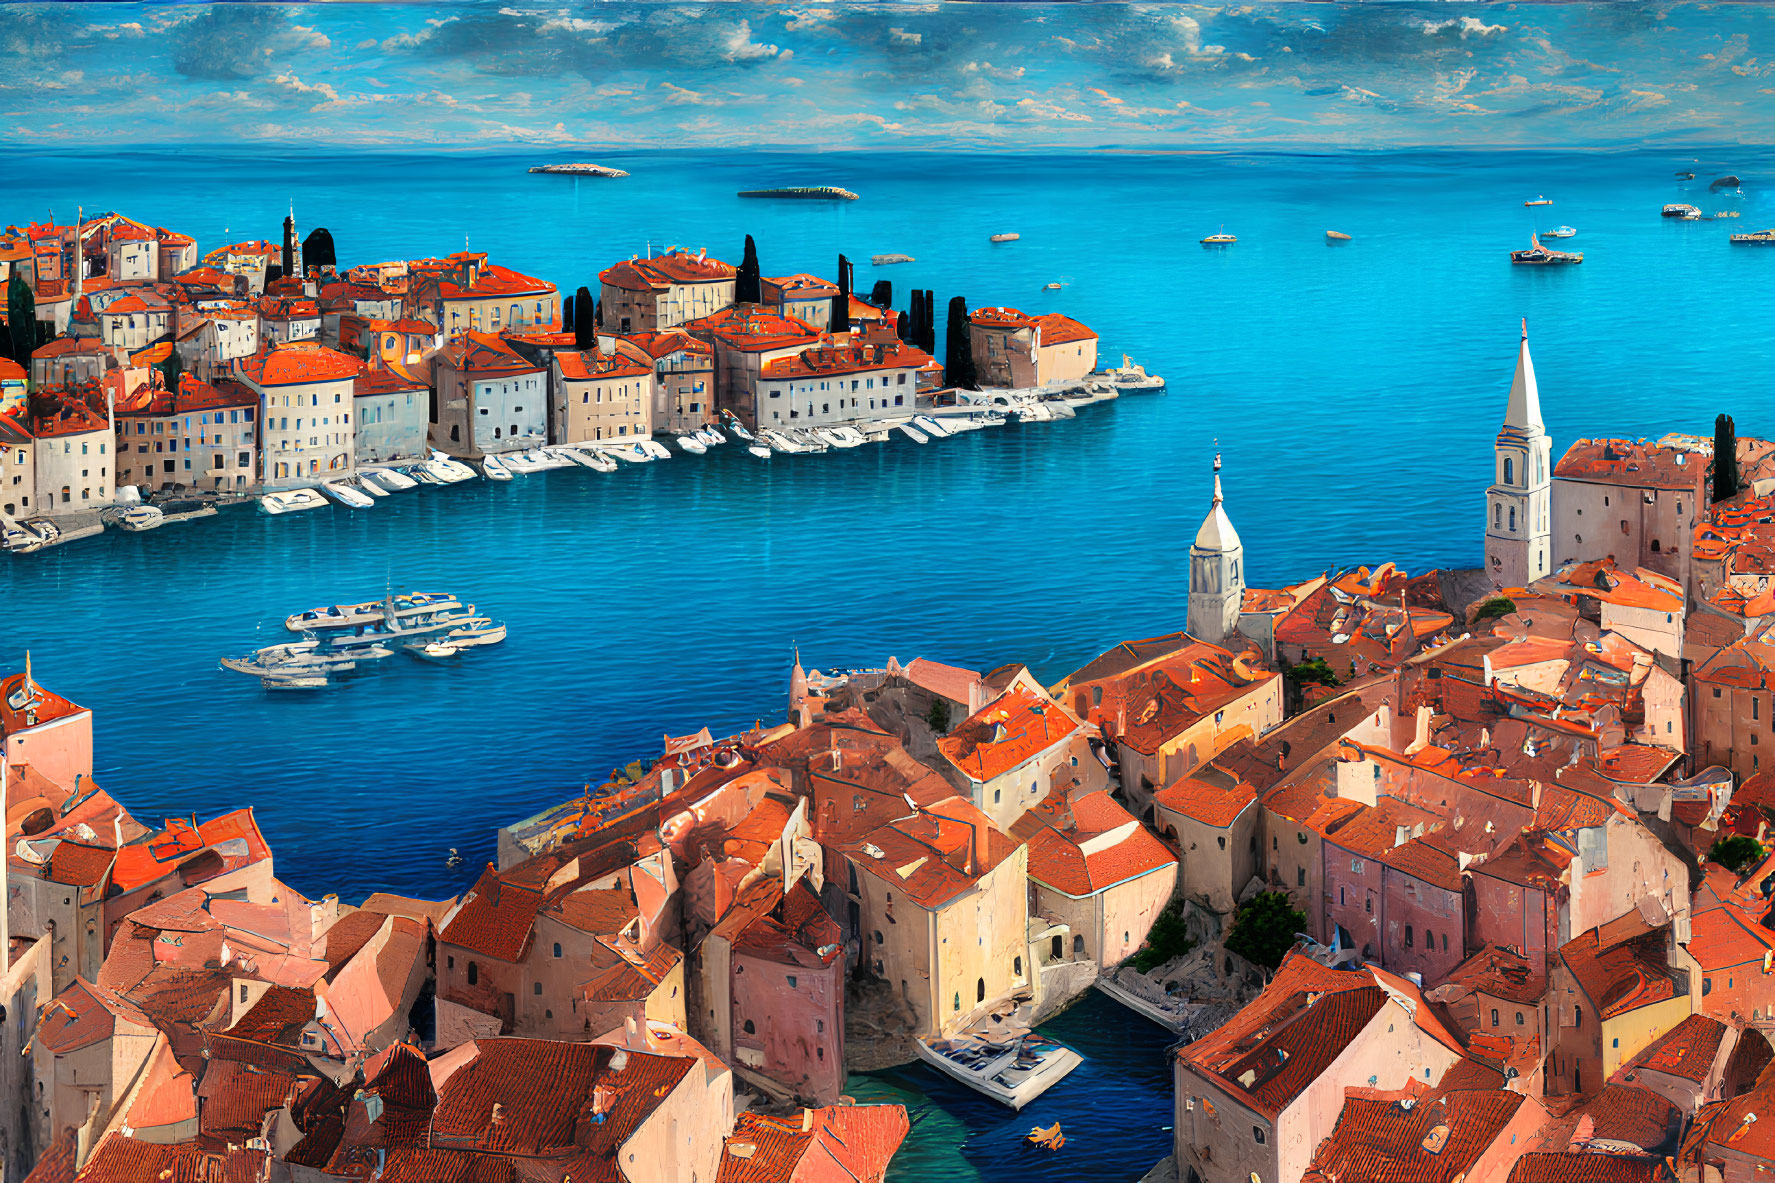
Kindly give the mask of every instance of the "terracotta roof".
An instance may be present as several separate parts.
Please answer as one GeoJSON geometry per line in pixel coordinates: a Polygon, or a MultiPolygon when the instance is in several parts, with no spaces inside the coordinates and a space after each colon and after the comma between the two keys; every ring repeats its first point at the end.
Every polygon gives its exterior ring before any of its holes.
{"type": "Polygon", "coordinates": [[[1348,1095],[1331,1136],[1319,1147],[1303,1179],[1311,1183],[1451,1183],[1471,1171],[1528,1099],[1518,1092],[1473,1089],[1418,1100],[1406,1107],[1401,1098],[1348,1095]]]}
{"type": "Polygon", "coordinates": [[[905,800],[894,806],[894,819],[870,830],[863,838],[841,844],[839,848],[854,865],[902,891],[911,901],[927,909],[939,908],[967,890],[1012,855],[1019,845],[996,828],[977,808],[957,797],[950,797],[905,817],[905,800]],[[975,850],[977,839],[984,837],[983,849],[975,850]]]}
{"type": "Polygon", "coordinates": [[[232,1036],[292,1047],[297,1047],[302,1030],[317,1018],[317,1001],[313,990],[274,985],[226,1032],[232,1036]]]}
{"type": "Polygon", "coordinates": [[[731,935],[734,950],[780,963],[804,965],[810,968],[830,966],[842,955],[843,935],[836,921],[831,918],[803,877],[797,880],[785,896],[778,882],[771,883],[773,900],[768,908],[756,915],[731,935]]]}
{"type": "Polygon", "coordinates": [[[153,1028],[153,1023],[141,1010],[109,990],[78,978],[45,1006],[37,1028],[36,1040],[46,1049],[57,1054],[66,1054],[110,1038],[114,1033],[119,1019],[142,1028],[153,1028]]]}
{"type": "Polygon", "coordinates": [[[1593,1139],[1614,1142],[1627,1142],[1651,1153],[1674,1152],[1683,1117],[1676,1106],[1663,1096],[1645,1089],[1610,1083],[1577,1112],[1591,1119],[1593,1139]]]}
{"type": "Polygon", "coordinates": [[[260,1175],[270,1154],[265,1150],[229,1149],[218,1153],[197,1142],[158,1144],[127,1136],[114,1130],[105,1135],[77,1176],[77,1183],[248,1183],[260,1175]]]}
{"type": "Polygon", "coordinates": [[[437,354],[438,363],[452,369],[477,374],[512,375],[543,372],[543,368],[529,361],[513,350],[497,335],[480,332],[469,332],[437,354]]]}
{"type": "Polygon", "coordinates": [[[1675,1176],[1662,1158],[1590,1153],[1549,1153],[1536,1152],[1525,1154],[1513,1165],[1507,1183],[1674,1183],[1675,1176]]]}
{"type": "Polygon", "coordinates": [[[489,866],[471,890],[463,898],[456,912],[439,934],[439,940],[512,963],[520,962],[536,914],[544,904],[544,894],[532,888],[506,882],[489,866]]]}
{"type": "Polygon", "coordinates": [[[116,416],[167,416],[205,411],[218,408],[257,406],[261,398],[257,393],[238,383],[223,380],[214,385],[202,381],[188,374],[181,374],[176,401],[165,388],[144,386],[116,404],[113,411],[116,416]]]}
{"type": "Polygon", "coordinates": [[[736,268],[719,260],[682,251],[675,251],[642,259],[634,259],[616,264],[600,272],[600,282],[628,290],[645,291],[674,285],[733,281],[737,275],[736,268]]]}
{"type": "MultiPolygon", "coordinates": [[[[1603,1018],[1611,1018],[1637,1008],[1675,996],[1675,986],[1663,952],[1662,938],[1667,928],[1645,929],[1642,923],[1640,931],[1613,943],[1599,943],[1600,929],[1588,930],[1560,948],[1560,955],[1603,1018]]],[[[1637,921],[1637,912],[1628,915],[1637,921]]]]}
{"type": "Polygon", "coordinates": [[[687,323],[683,328],[693,335],[712,337],[727,347],[744,352],[760,352],[801,347],[819,341],[820,332],[797,317],[775,313],[759,305],[737,305],[687,323]]]}
{"type": "Polygon", "coordinates": [[[196,829],[182,819],[168,819],[163,830],[126,844],[118,850],[112,873],[112,881],[120,891],[127,892],[156,880],[172,872],[194,855],[206,848],[214,849],[222,858],[217,874],[269,858],[271,853],[258,828],[250,806],[200,824],[196,829]]]}
{"type": "Polygon", "coordinates": [[[1010,771],[1063,742],[1077,730],[1079,724],[1057,704],[1021,685],[990,703],[937,741],[938,750],[971,781],[985,782],[1010,771]]]}
{"type": "Polygon", "coordinates": [[[1711,458],[1672,447],[1663,447],[1642,441],[1597,438],[1575,440],[1556,464],[1553,474],[1555,478],[1642,488],[1701,490],[1711,466],[1711,458]]]}
{"type": "Polygon", "coordinates": [[[638,347],[657,360],[681,351],[702,355],[712,355],[712,345],[679,329],[673,329],[658,332],[633,334],[620,339],[638,347]]]}
{"type": "Polygon", "coordinates": [[[839,345],[819,345],[792,356],[773,359],[764,364],[760,373],[760,380],[791,381],[808,378],[837,376],[887,369],[919,369],[933,362],[931,356],[911,346],[898,342],[839,345]]]}
{"type": "Polygon", "coordinates": [[[1747,924],[1733,907],[1718,907],[1695,913],[1691,920],[1691,935],[1685,947],[1704,971],[1711,972],[1753,964],[1760,968],[1769,952],[1775,948],[1775,933],[1758,925],[1747,924]]]}
{"type": "Polygon", "coordinates": [[[1526,1004],[1538,1004],[1546,993],[1547,981],[1542,957],[1529,958],[1514,950],[1488,945],[1464,961],[1449,973],[1445,984],[1431,993],[1445,998],[1454,992],[1447,989],[1451,985],[1461,990],[1480,992],[1509,1001],[1526,1004]]]}
{"type": "Polygon", "coordinates": [[[1097,339],[1098,334],[1078,321],[1059,313],[1048,313],[1033,318],[1040,331],[1040,342],[1042,347],[1097,339]]]}
{"type": "Polygon", "coordinates": [[[597,380],[646,376],[653,374],[652,368],[625,357],[606,355],[594,350],[557,352],[554,357],[564,379],[576,381],[597,380]]]}
{"type": "Polygon", "coordinates": [[[1101,790],[1073,797],[1056,792],[1023,814],[1012,827],[1012,834],[1028,843],[1028,874],[1031,879],[1076,898],[1083,898],[1177,862],[1171,851],[1106,792],[1101,790]]]}
{"type": "Polygon", "coordinates": [[[1155,792],[1153,796],[1155,804],[1207,825],[1222,828],[1227,827],[1256,800],[1256,791],[1253,785],[1212,765],[1206,765],[1193,774],[1155,792]]]}
{"type": "Polygon", "coordinates": [[[388,369],[366,368],[354,379],[353,397],[367,397],[412,391],[430,390],[427,383],[388,369]]]}
{"type": "Polygon", "coordinates": [[[911,1129],[904,1106],[890,1105],[844,1105],[803,1111],[800,1116],[774,1117],[750,1112],[740,1113],[724,1147],[716,1183],[787,1183],[790,1179],[876,1182],[883,1178],[890,1160],[911,1129]]]}
{"type": "Polygon", "coordinates": [[[239,365],[239,372],[258,386],[296,385],[354,379],[363,368],[363,363],[358,359],[331,349],[316,346],[304,348],[292,347],[276,348],[243,360],[239,365]]]}
{"type": "Polygon", "coordinates": [[[232,1135],[237,1143],[258,1135],[267,1112],[285,1106],[296,1084],[296,1076],[235,1061],[210,1061],[198,1091],[201,1098],[200,1131],[207,1135],[232,1135]]]}
{"type": "Polygon", "coordinates": [[[92,888],[102,882],[110,869],[115,856],[114,849],[64,839],[51,851],[48,877],[52,882],[92,888]]]}
{"type": "Polygon", "coordinates": [[[919,657],[904,666],[905,677],[915,685],[931,693],[965,706],[970,702],[970,688],[982,678],[978,672],[932,661],[919,657]]]}

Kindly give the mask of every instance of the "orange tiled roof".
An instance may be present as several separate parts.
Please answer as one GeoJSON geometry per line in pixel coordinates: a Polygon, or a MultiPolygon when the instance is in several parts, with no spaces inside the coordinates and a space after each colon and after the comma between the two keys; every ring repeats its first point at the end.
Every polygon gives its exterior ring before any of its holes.
{"type": "Polygon", "coordinates": [[[438,354],[439,363],[449,368],[479,374],[495,374],[514,375],[528,373],[541,373],[544,368],[529,361],[513,350],[498,335],[482,332],[469,332],[438,354]]]}
{"type": "Polygon", "coordinates": [[[1598,438],[1576,440],[1557,463],[1554,478],[1613,484],[1636,488],[1684,489],[1700,491],[1712,466],[1710,457],[1680,449],[1631,440],[1598,438]]]}
{"type": "Polygon", "coordinates": [[[1769,952],[1775,949],[1775,934],[1760,926],[1746,924],[1740,917],[1736,908],[1720,907],[1694,913],[1691,922],[1691,936],[1685,946],[1704,971],[1711,972],[1753,964],[1760,966],[1769,952]]]}
{"type": "Polygon", "coordinates": [[[719,260],[682,251],[674,251],[644,259],[634,259],[619,263],[600,272],[600,282],[626,290],[645,291],[674,285],[732,281],[737,275],[736,268],[719,260]]]}
{"type": "Polygon", "coordinates": [[[948,797],[904,817],[905,803],[903,798],[894,809],[896,817],[868,831],[864,837],[841,844],[839,848],[854,865],[897,887],[913,902],[927,909],[939,908],[974,885],[983,876],[1000,866],[1019,847],[976,808],[958,797],[948,797]]]}
{"type": "Polygon", "coordinates": [[[1060,313],[1050,313],[1034,317],[1036,325],[1040,328],[1040,342],[1043,347],[1097,339],[1099,334],[1077,321],[1060,313]]]}
{"type": "Polygon", "coordinates": [[[301,348],[284,347],[268,350],[243,361],[240,365],[241,374],[259,386],[300,385],[353,379],[363,369],[363,363],[358,359],[328,348],[316,346],[301,348]]]}
{"type": "Polygon", "coordinates": [[[1528,1099],[1522,1093],[1493,1089],[1469,1089],[1421,1099],[1409,1108],[1400,1105],[1397,1094],[1363,1096],[1351,1089],[1331,1136],[1317,1150],[1302,1183],[1341,1183],[1346,1180],[1368,1183],[1449,1183],[1462,1178],[1482,1159],[1528,1099]]]}
{"type": "Polygon", "coordinates": [[[762,367],[760,377],[765,380],[793,380],[801,378],[825,377],[887,369],[920,369],[933,360],[930,355],[898,341],[881,344],[821,345],[791,356],[770,360],[762,367]]]}
{"type": "Polygon", "coordinates": [[[1518,1159],[1509,1173],[1508,1183],[1675,1183],[1676,1178],[1664,1158],[1653,1156],[1637,1156],[1609,1153],[1530,1152],[1518,1159]]]}
{"type": "Polygon", "coordinates": [[[976,308],[969,315],[970,323],[986,328],[1008,329],[1015,330],[1033,328],[1036,323],[1035,319],[1014,308],[1004,306],[976,308]]]}
{"type": "Polygon", "coordinates": [[[694,335],[706,334],[728,347],[745,352],[760,352],[812,344],[820,339],[820,332],[797,317],[773,312],[759,305],[737,305],[687,323],[684,330],[694,335]]]}
{"type": "Polygon", "coordinates": [[[985,782],[1012,770],[1069,738],[1079,728],[1076,722],[1060,705],[1021,686],[993,701],[937,741],[938,748],[949,761],[973,782],[985,782]]]}
{"type": "Polygon", "coordinates": [[[678,329],[656,332],[634,334],[621,339],[636,345],[657,360],[677,352],[686,352],[703,355],[712,354],[711,344],[678,329]]]}
{"type": "Polygon", "coordinates": [[[0,738],[32,726],[42,726],[82,712],[84,708],[46,689],[33,679],[27,684],[26,675],[22,672],[0,679],[0,738]]]}
{"type": "Polygon", "coordinates": [[[1631,1080],[1633,1071],[1644,1069],[1699,1083],[1704,1081],[1711,1072],[1724,1036],[1725,1025],[1718,1020],[1701,1014],[1689,1016],[1644,1050],[1629,1063],[1627,1079],[1631,1080]]]}
{"type": "Polygon", "coordinates": [[[1028,843],[1028,877],[1074,898],[1084,898],[1177,862],[1171,851],[1106,792],[1101,790],[1069,799],[1056,793],[1025,813],[1012,827],[1012,834],[1028,843]]]}
{"type": "Polygon", "coordinates": [[[582,351],[561,351],[554,355],[563,377],[568,380],[586,381],[647,376],[653,373],[652,368],[623,357],[603,354],[594,349],[582,351]]]}
{"type": "Polygon", "coordinates": [[[223,815],[195,827],[181,819],[167,819],[165,829],[119,848],[112,873],[112,881],[120,891],[127,892],[152,882],[172,872],[194,855],[207,847],[216,850],[223,860],[218,874],[270,858],[271,853],[258,828],[250,806],[223,815]]]}
{"type": "Polygon", "coordinates": [[[1255,786],[1210,764],[1153,794],[1155,804],[1209,826],[1227,828],[1256,798],[1255,786]]]}
{"type": "MultiPolygon", "coordinates": [[[[1675,987],[1662,947],[1664,929],[1652,929],[1642,923],[1624,925],[1627,935],[1604,943],[1600,929],[1592,929],[1572,939],[1559,950],[1562,959],[1605,1019],[1675,996],[1675,987]]],[[[1637,913],[1622,919],[1638,921],[1637,913]]]]}
{"type": "Polygon", "coordinates": [[[805,1111],[799,1116],[775,1117],[748,1112],[740,1114],[724,1146],[716,1183],[782,1183],[791,1179],[880,1181],[890,1160],[909,1132],[909,1120],[904,1105],[844,1105],[805,1111]]]}

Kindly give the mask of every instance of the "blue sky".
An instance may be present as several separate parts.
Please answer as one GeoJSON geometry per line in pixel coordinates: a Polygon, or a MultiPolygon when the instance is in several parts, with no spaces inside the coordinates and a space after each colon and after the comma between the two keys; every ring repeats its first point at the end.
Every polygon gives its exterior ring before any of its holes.
{"type": "Polygon", "coordinates": [[[1586,147],[1662,143],[1768,143],[1775,119],[1775,10],[1755,5],[1392,3],[1227,6],[1060,4],[597,3],[568,6],[492,2],[453,4],[0,5],[0,140],[61,148],[179,143],[273,145],[307,141],[362,147],[556,145],[564,148],[745,146],[1192,150],[1242,146],[1353,149],[1424,145],[1586,147]]]}

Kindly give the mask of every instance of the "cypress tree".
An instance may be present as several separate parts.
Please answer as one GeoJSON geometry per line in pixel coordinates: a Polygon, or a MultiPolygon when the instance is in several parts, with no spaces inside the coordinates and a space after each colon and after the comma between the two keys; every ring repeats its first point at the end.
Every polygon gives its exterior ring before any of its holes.
{"type": "Polygon", "coordinates": [[[945,379],[951,387],[970,389],[977,388],[969,338],[969,322],[965,298],[957,295],[949,301],[945,340],[945,379]]]}
{"type": "Polygon", "coordinates": [[[575,324],[574,315],[574,298],[571,294],[563,298],[562,307],[562,315],[561,322],[564,329],[575,324]]]}
{"type": "Polygon", "coordinates": [[[850,266],[848,259],[841,253],[838,259],[838,283],[839,293],[834,299],[830,326],[833,333],[849,332],[850,326],[849,306],[851,293],[850,266]]]}
{"type": "Polygon", "coordinates": [[[1736,454],[1736,441],[1734,420],[1730,415],[1720,414],[1716,419],[1714,449],[1712,501],[1716,503],[1728,499],[1737,493],[1741,487],[1736,454]]]}
{"type": "Polygon", "coordinates": [[[301,252],[302,263],[305,270],[324,269],[336,269],[337,263],[333,239],[328,229],[317,227],[303,240],[301,252]]]}
{"type": "Polygon", "coordinates": [[[29,369],[32,353],[36,347],[38,331],[35,312],[34,294],[19,272],[14,271],[7,288],[7,321],[11,358],[22,367],[29,369]]]}
{"type": "Polygon", "coordinates": [[[743,259],[736,276],[735,303],[762,303],[760,276],[760,268],[753,236],[746,235],[743,259]]]}
{"type": "Polygon", "coordinates": [[[175,347],[164,360],[155,367],[161,373],[166,389],[176,395],[179,389],[181,377],[183,373],[182,358],[175,347]]]}
{"type": "Polygon", "coordinates": [[[594,321],[594,310],[589,290],[581,285],[574,298],[574,315],[573,328],[576,348],[582,350],[594,348],[596,344],[597,327],[594,321]]]}
{"type": "Polygon", "coordinates": [[[922,324],[920,348],[929,355],[935,357],[934,304],[934,290],[926,289],[921,303],[922,309],[922,324]]]}
{"type": "Polygon", "coordinates": [[[922,301],[923,291],[915,288],[911,291],[908,310],[902,321],[902,337],[916,348],[922,337],[922,328],[923,318],[922,301]]]}

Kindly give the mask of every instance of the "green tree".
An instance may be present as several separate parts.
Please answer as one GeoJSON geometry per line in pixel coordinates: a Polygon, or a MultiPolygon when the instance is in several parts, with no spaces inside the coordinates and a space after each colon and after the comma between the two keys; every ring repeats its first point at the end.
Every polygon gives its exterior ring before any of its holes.
{"type": "Polygon", "coordinates": [[[1516,606],[1510,598],[1501,595],[1489,598],[1480,604],[1475,614],[1473,622],[1476,625],[1485,621],[1510,615],[1516,611],[1516,606]]]}
{"type": "Polygon", "coordinates": [[[182,359],[177,349],[173,348],[169,353],[168,357],[155,366],[162,376],[167,390],[177,396],[183,371],[182,359]]]}
{"type": "Polygon", "coordinates": [[[1188,935],[1187,926],[1183,916],[1183,901],[1174,899],[1157,915],[1144,943],[1128,963],[1139,972],[1145,973],[1189,952],[1196,944],[1188,935]]]}
{"type": "Polygon", "coordinates": [[[18,271],[13,272],[7,290],[7,322],[11,356],[15,362],[28,369],[32,353],[36,347],[38,333],[33,292],[18,271]]]}
{"type": "Polygon", "coordinates": [[[934,698],[926,715],[925,720],[934,733],[943,734],[949,730],[951,710],[947,700],[940,698],[934,698]]]}
{"type": "Polygon", "coordinates": [[[1740,490],[1740,480],[1736,455],[1735,423],[1730,415],[1720,414],[1716,419],[1713,465],[1712,501],[1716,503],[1733,497],[1740,490]]]}
{"type": "Polygon", "coordinates": [[[1738,873],[1760,861],[1765,852],[1761,844],[1751,837],[1744,835],[1735,835],[1716,841],[1710,849],[1708,858],[1734,873],[1738,873]]]}
{"type": "Polygon", "coordinates": [[[1283,958],[1296,942],[1296,934],[1306,929],[1307,915],[1293,907],[1287,895],[1281,892],[1262,892],[1237,907],[1231,931],[1224,943],[1227,949],[1251,962],[1273,970],[1279,967],[1283,958]]]}
{"type": "Polygon", "coordinates": [[[746,235],[743,258],[737,272],[735,294],[735,303],[762,303],[762,297],[759,262],[756,247],[752,236],[746,235]]]}
{"type": "Polygon", "coordinates": [[[1297,690],[1308,683],[1314,683],[1331,687],[1337,686],[1340,682],[1323,657],[1310,657],[1298,664],[1292,665],[1283,664],[1283,675],[1297,690]]]}
{"type": "Polygon", "coordinates": [[[962,389],[977,389],[977,379],[971,351],[967,305],[964,297],[956,296],[949,301],[946,331],[945,380],[950,386],[962,389]]]}

